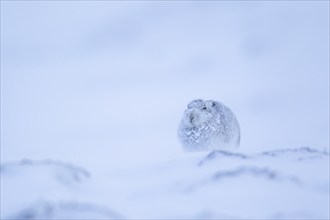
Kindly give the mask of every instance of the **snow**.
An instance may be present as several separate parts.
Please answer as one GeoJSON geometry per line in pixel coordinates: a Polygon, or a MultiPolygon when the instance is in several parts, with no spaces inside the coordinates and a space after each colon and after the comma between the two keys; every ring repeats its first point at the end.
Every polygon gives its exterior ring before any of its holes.
{"type": "Polygon", "coordinates": [[[1,1],[1,218],[51,218],[55,219],[80,218],[187,218],[284,218],[329,218],[329,1],[233,1],[181,2],[117,1],[1,1]],[[186,104],[193,99],[216,100],[226,104],[236,114],[241,130],[241,145],[237,152],[210,152],[184,153],[177,137],[177,130],[186,104]]]}
{"type": "Polygon", "coordinates": [[[300,218],[325,219],[329,218],[329,195],[330,191],[329,174],[329,152],[321,151],[306,147],[295,149],[285,149],[249,155],[219,151],[185,154],[175,159],[137,167],[110,172],[105,169],[100,169],[94,173],[90,173],[82,168],[61,162],[48,160],[42,161],[25,161],[2,164],[1,169],[2,188],[6,189],[1,194],[2,205],[1,218],[64,219],[96,218],[101,219],[117,218],[150,219],[189,219],[212,218],[216,219],[227,218],[269,219],[278,218],[300,218]],[[19,195],[19,201],[17,197],[12,195],[19,195]]]}

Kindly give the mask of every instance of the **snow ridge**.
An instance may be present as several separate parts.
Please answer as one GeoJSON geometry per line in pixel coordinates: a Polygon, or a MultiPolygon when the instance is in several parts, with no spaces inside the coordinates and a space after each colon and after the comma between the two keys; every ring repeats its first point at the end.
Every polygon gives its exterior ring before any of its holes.
{"type": "Polygon", "coordinates": [[[293,149],[278,149],[249,155],[235,152],[219,151],[214,151],[205,156],[205,153],[185,154],[178,158],[145,167],[136,167],[116,173],[108,173],[104,167],[98,167],[106,171],[100,175],[91,175],[89,171],[82,167],[55,160],[25,160],[5,163],[0,165],[1,185],[1,219],[120,219],[124,218],[155,219],[181,219],[212,218],[221,219],[242,217],[251,219],[290,218],[301,218],[324,219],[329,218],[329,196],[330,190],[329,164],[330,158],[328,152],[308,147],[301,147],[293,149]],[[269,201],[261,204],[260,201],[269,201]],[[20,200],[15,199],[19,195],[20,200]]]}
{"type": "Polygon", "coordinates": [[[223,179],[236,177],[237,178],[244,175],[247,175],[255,177],[260,177],[268,179],[272,181],[275,180],[288,180],[293,182],[294,183],[300,183],[300,180],[296,177],[286,177],[278,172],[270,169],[266,167],[259,168],[261,167],[246,166],[242,166],[232,170],[220,171],[214,174],[213,179],[214,180],[218,181],[222,181],[223,179]]]}
{"type": "Polygon", "coordinates": [[[47,169],[49,173],[50,173],[60,182],[66,185],[68,185],[81,182],[91,177],[90,172],[85,169],[81,167],[72,165],[72,164],[54,160],[46,159],[48,160],[34,160],[24,159],[18,162],[11,162],[5,163],[0,165],[0,169],[1,175],[4,175],[17,172],[20,172],[24,170],[27,171],[29,170],[32,171],[36,169],[47,169]]]}
{"type": "Polygon", "coordinates": [[[89,219],[93,218],[102,219],[123,219],[123,217],[117,213],[107,208],[95,205],[91,203],[81,203],[72,201],[68,202],[61,202],[57,203],[48,201],[38,201],[33,203],[29,206],[23,209],[16,214],[8,218],[13,219],[65,219],[70,217],[74,219],[89,219]]]}

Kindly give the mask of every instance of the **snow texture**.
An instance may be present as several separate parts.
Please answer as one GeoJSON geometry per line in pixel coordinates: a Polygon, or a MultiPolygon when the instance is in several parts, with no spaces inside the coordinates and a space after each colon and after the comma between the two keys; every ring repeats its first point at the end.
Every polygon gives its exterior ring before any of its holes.
{"type": "Polygon", "coordinates": [[[8,219],[120,219],[123,217],[112,211],[103,207],[99,207],[92,204],[85,203],[67,202],[61,202],[57,204],[51,202],[43,201],[39,201],[34,203],[33,203],[28,207],[24,208],[13,215],[8,217],[8,219]]]}
{"type": "Polygon", "coordinates": [[[239,124],[233,112],[225,105],[217,101],[197,99],[190,102],[185,110],[184,115],[179,127],[178,134],[180,140],[187,151],[197,151],[215,149],[224,149],[232,147],[238,147],[240,143],[240,129],[239,124]]]}
{"type": "Polygon", "coordinates": [[[27,160],[7,163],[1,165],[1,185],[3,189],[1,196],[1,219],[136,219],[234,219],[286,219],[290,218],[309,219],[329,219],[329,195],[330,191],[329,172],[329,152],[306,147],[292,149],[280,149],[249,155],[225,151],[215,151],[208,153],[196,153],[184,154],[173,160],[112,172],[98,172],[98,175],[91,175],[86,169],[61,162],[52,160],[38,161],[27,160]]]}
{"type": "Polygon", "coordinates": [[[329,211],[329,1],[1,1],[1,97],[0,208],[1,218],[60,219],[101,218],[148,219],[215,219],[219,218],[288,219],[329,219],[329,211]],[[210,152],[184,152],[176,134],[185,105],[196,97],[221,101],[233,110],[238,119],[242,137],[239,151],[231,152],[223,149],[210,152]]]}

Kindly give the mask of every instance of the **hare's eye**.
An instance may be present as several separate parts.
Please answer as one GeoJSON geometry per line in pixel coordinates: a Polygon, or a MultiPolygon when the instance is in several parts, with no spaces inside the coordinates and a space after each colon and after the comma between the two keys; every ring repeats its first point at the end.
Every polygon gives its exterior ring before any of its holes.
{"type": "Polygon", "coordinates": [[[202,109],[203,110],[204,110],[208,109],[204,106],[202,109]]]}

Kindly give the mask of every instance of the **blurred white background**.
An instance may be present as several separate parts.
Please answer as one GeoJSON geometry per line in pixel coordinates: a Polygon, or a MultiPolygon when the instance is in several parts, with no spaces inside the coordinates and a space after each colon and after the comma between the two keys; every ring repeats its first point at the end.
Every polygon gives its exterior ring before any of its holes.
{"type": "Polygon", "coordinates": [[[68,160],[82,164],[103,163],[109,166],[113,163],[131,164],[174,157],[182,151],[176,135],[178,125],[187,103],[195,98],[212,99],[223,102],[235,112],[241,125],[242,138],[240,151],[255,151],[306,146],[322,149],[329,149],[329,1],[269,1],[199,2],[97,1],[71,1],[67,2],[45,1],[1,1],[1,161],[6,161],[27,158],[35,159],[50,158],[68,160]]]}

